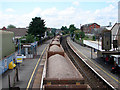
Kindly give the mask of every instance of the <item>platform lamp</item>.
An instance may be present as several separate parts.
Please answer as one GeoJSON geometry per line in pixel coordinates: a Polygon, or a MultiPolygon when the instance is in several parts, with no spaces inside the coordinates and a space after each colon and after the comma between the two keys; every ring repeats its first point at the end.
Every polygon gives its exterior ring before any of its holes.
{"type": "Polygon", "coordinates": [[[21,54],[21,41],[22,40],[18,39],[18,54],[21,54]]]}

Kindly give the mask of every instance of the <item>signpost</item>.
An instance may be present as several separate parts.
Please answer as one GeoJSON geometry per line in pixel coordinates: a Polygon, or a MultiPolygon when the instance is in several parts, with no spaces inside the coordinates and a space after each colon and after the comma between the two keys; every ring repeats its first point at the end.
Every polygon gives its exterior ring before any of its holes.
{"type": "Polygon", "coordinates": [[[23,62],[23,58],[25,58],[25,56],[23,55],[17,55],[16,60],[17,63],[22,63],[23,62]]]}

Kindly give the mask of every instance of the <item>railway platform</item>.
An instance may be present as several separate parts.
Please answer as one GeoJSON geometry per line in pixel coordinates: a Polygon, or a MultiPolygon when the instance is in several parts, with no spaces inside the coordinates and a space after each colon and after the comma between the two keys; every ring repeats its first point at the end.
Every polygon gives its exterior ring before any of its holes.
{"type": "Polygon", "coordinates": [[[37,80],[36,82],[34,79],[37,74],[38,76],[36,77],[42,77],[36,73],[41,73],[42,71],[44,60],[43,61],[44,57],[44,55],[47,45],[52,41],[50,40],[47,41],[42,44],[43,45],[38,46],[37,51],[37,56],[35,58],[31,59],[24,59],[23,62],[20,66],[19,68],[18,66],[18,73],[19,81],[14,83],[13,78],[14,78],[15,70],[16,69],[6,71],[2,76],[0,80],[0,81],[2,84],[2,88],[5,89],[9,89],[8,76],[9,74],[10,76],[11,81],[10,79],[11,88],[12,87],[19,87],[21,89],[25,90],[29,88],[30,89],[33,87],[37,89],[38,85],[34,86],[36,85],[33,86],[33,82],[35,82],[35,83],[39,81],[37,80]]]}
{"type": "MultiPolygon", "coordinates": [[[[79,58],[81,58],[83,62],[87,64],[97,75],[98,73],[98,76],[102,78],[105,82],[109,84],[109,86],[110,86],[114,89],[120,89],[120,77],[111,73],[109,69],[106,68],[102,65],[97,62],[93,59],[91,59],[91,57],[90,50],[92,49],[90,49],[88,50],[87,48],[80,45],[74,42],[68,37],[67,40],[67,42],[71,49],[77,54],[79,58]]],[[[98,56],[94,54],[94,56],[93,54],[94,58],[95,58],[98,56]]]]}

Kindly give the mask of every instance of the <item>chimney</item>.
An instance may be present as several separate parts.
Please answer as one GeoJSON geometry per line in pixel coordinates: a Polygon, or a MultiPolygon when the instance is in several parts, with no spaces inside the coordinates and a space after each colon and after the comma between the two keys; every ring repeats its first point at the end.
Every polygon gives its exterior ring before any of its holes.
{"type": "Polygon", "coordinates": [[[120,23],[120,0],[118,3],[118,23],[120,23]]]}

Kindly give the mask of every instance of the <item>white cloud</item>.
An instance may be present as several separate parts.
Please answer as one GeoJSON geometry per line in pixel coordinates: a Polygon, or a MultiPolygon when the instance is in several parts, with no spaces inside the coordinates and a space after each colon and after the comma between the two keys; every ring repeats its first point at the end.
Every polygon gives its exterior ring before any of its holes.
{"type": "Polygon", "coordinates": [[[10,24],[12,24],[18,27],[24,27],[28,26],[32,19],[33,18],[37,16],[42,17],[40,18],[45,19],[46,23],[46,26],[49,27],[62,28],[60,27],[64,25],[69,26],[71,24],[75,24],[75,26],[79,27],[81,23],[82,24],[91,23],[95,22],[101,25],[106,25],[111,21],[113,25],[117,20],[117,6],[110,4],[109,6],[102,9],[98,9],[94,11],[85,11],[79,8],[79,9],[74,7],[70,7],[63,10],[58,10],[57,8],[53,7],[54,8],[44,9],[44,10],[40,8],[39,7],[34,9],[34,10],[29,13],[28,13],[21,15],[14,14],[10,13],[12,14],[8,14],[1,12],[0,13],[0,23],[1,21],[0,25],[1,25],[0,27],[7,26],[10,24]]]}
{"type": "Polygon", "coordinates": [[[11,8],[9,8],[5,10],[7,11],[5,12],[14,12],[15,10],[11,8]]]}
{"type": "Polygon", "coordinates": [[[106,2],[110,3],[114,3],[120,1],[118,0],[106,0],[106,2]]]}
{"type": "MultiPolygon", "coordinates": [[[[0,0],[0,2],[74,2],[74,0],[0,0]]],[[[78,0],[76,1],[83,2],[115,2],[120,0],[78,0]]]]}
{"type": "Polygon", "coordinates": [[[52,16],[57,15],[58,12],[56,8],[54,7],[52,8],[50,8],[45,10],[40,14],[43,16],[52,16]]]}
{"type": "Polygon", "coordinates": [[[72,4],[76,6],[80,5],[79,4],[79,2],[78,1],[74,1],[72,4]]]}

